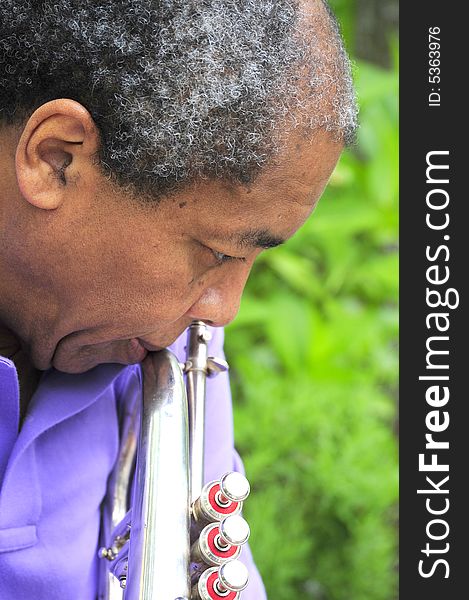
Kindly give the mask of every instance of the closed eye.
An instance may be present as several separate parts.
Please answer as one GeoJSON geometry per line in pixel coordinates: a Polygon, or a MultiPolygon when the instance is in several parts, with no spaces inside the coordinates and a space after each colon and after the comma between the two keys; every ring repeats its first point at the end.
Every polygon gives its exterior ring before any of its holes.
{"type": "Polygon", "coordinates": [[[219,252],[215,250],[211,249],[211,251],[219,265],[238,260],[244,262],[246,262],[246,258],[242,257],[235,257],[219,252]]]}

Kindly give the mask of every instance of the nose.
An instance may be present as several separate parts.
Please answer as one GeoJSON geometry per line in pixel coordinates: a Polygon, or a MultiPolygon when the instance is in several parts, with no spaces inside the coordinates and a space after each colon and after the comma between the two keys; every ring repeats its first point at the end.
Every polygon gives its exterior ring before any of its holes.
{"type": "Polygon", "coordinates": [[[194,320],[201,320],[210,325],[216,327],[221,327],[226,325],[232,321],[238,312],[241,298],[249,273],[250,268],[242,276],[234,277],[229,277],[219,283],[205,288],[200,296],[187,312],[187,316],[194,320]]]}
{"type": "Polygon", "coordinates": [[[240,299],[241,293],[235,299],[233,294],[226,300],[217,288],[207,288],[199,298],[186,313],[192,320],[201,320],[210,325],[216,327],[224,326],[231,322],[235,317],[239,309],[240,299]]]}

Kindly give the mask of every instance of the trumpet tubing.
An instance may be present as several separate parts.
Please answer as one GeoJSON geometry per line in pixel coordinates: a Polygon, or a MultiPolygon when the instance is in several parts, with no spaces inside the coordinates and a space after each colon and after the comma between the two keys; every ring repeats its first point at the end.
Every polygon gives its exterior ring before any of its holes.
{"type": "Polygon", "coordinates": [[[228,365],[222,360],[208,356],[209,331],[203,322],[193,322],[189,328],[185,362],[182,366],[169,350],[149,354],[142,364],[143,378],[143,401],[138,425],[136,409],[127,415],[117,463],[109,482],[107,500],[103,513],[103,537],[106,545],[100,550],[103,565],[100,580],[100,600],[237,600],[247,583],[247,570],[237,558],[249,535],[249,527],[240,514],[243,502],[249,493],[249,484],[243,475],[234,472],[224,474],[221,479],[204,485],[204,461],[205,391],[207,378],[227,369],[228,365]],[[124,517],[131,506],[131,520],[128,524],[124,517]]]}

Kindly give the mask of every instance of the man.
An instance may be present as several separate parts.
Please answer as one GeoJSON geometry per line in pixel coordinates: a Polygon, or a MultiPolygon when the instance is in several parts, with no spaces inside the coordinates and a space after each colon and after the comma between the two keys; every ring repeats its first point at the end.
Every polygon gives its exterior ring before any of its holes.
{"type": "MultiPolygon", "coordinates": [[[[182,359],[184,332],[191,321],[199,318],[214,328],[211,353],[222,353],[223,327],[235,317],[247,277],[257,254],[290,238],[311,214],[344,145],[352,138],[357,119],[349,65],[333,17],[322,0],[239,1],[69,0],[39,1],[3,0],[0,4],[0,247],[0,403],[0,540],[1,598],[69,599],[90,600],[97,596],[97,550],[101,504],[119,443],[119,411],[141,395],[140,363],[147,353],[169,346],[182,359]]],[[[207,480],[242,466],[234,450],[228,378],[224,374],[207,385],[207,480]]],[[[251,572],[251,583],[242,596],[247,600],[266,597],[247,549],[243,557],[251,572]]]]}

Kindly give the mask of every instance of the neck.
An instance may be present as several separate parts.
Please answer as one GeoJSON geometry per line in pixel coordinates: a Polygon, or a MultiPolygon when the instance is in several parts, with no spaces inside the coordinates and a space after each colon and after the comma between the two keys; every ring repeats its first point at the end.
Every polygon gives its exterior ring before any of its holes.
{"type": "Polygon", "coordinates": [[[28,355],[23,349],[19,340],[11,331],[0,323],[0,355],[9,358],[14,362],[18,375],[20,390],[20,422],[22,422],[27,411],[28,406],[39,382],[40,376],[40,372],[33,365],[28,355]]]}
{"type": "Polygon", "coordinates": [[[19,260],[12,249],[8,247],[4,240],[0,240],[0,354],[15,360],[15,355],[20,349],[24,354],[29,355],[38,369],[43,370],[50,368],[49,360],[54,350],[53,340],[56,334],[55,329],[59,310],[46,281],[42,287],[38,283],[38,279],[27,263],[27,257],[23,257],[19,260]]]}

